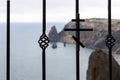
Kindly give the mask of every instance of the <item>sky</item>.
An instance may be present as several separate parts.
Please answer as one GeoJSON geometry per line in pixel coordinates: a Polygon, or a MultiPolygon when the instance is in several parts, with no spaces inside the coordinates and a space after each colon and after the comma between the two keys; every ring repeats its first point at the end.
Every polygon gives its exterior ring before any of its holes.
{"type": "MultiPolygon", "coordinates": [[[[11,22],[42,22],[42,0],[11,0],[11,22]]],[[[46,0],[47,8],[47,13],[46,15],[47,19],[46,17],[47,22],[69,22],[70,20],[75,18],[75,0],[46,0]]],[[[107,18],[107,1],[109,0],[80,0],[80,17],[83,18],[107,18]]],[[[119,17],[120,11],[120,0],[112,0],[112,18],[116,19],[120,19],[120,15],[119,17]]],[[[6,22],[6,0],[0,0],[0,22],[6,22]]]]}

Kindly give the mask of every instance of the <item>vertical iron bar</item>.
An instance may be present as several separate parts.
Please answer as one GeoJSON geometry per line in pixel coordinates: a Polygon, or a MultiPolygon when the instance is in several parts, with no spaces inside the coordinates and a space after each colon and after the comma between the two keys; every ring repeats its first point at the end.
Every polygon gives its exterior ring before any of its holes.
{"type": "Polygon", "coordinates": [[[42,35],[41,35],[39,40],[38,41],[39,45],[42,49],[42,80],[46,80],[46,55],[45,51],[48,46],[49,40],[47,36],[46,35],[46,0],[43,0],[43,28],[42,26],[43,30],[42,29],[43,33],[42,35]]]}
{"type": "Polygon", "coordinates": [[[6,32],[7,36],[6,40],[7,38],[6,42],[7,40],[7,46],[6,44],[7,48],[7,50],[6,57],[7,55],[6,62],[6,80],[10,80],[10,0],[7,0],[7,34],[6,32]]]}
{"type": "Polygon", "coordinates": [[[110,36],[111,34],[111,0],[108,0],[108,30],[110,36]]]}
{"type": "Polygon", "coordinates": [[[112,80],[112,48],[109,48],[109,77],[110,79],[108,80],[112,80]]]}
{"type": "Polygon", "coordinates": [[[46,28],[46,0],[43,0],[43,34],[45,34],[46,28]]]}
{"type": "MultiPolygon", "coordinates": [[[[112,35],[111,32],[111,0],[108,0],[108,34],[111,35],[112,35]]],[[[110,80],[112,80],[112,48],[110,46],[109,51],[109,76],[110,80]]]]}
{"type": "Polygon", "coordinates": [[[42,80],[46,80],[46,58],[45,53],[45,49],[43,49],[42,58],[42,80]]]}
{"type": "MultiPolygon", "coordinates": [[[[79,60],[79,55],[80,47],[78,43],[76,41],[76,80],[79,80],[80,73],[79,66],[80,68],[79,63],[80,63],[79,60]]],[[[80,37],[80,32],[78,31],[76,33],[76,37],[79,41],[80,37]]],[[[80,26],[79,28],[79,20],[78,22],[77,20],[76,25],[77,31],[78,29],[79,31],[80,26]]],[[[79,17],[79,13],[78,15],[77,13],[76,19],[79,19],[77,17],[79,17]]]]}
{"type": "Polygon", "coordinates": [[[84,22],[86,20],[80,19],[79,8],[79,0],[76,0],[75,6],[76,10],[75,15],[76,13],[76,19],[73,19],[71,20],[76,22],[76,29],[63,29],[66,31],[76,31],[75,35],[76,33],[76,37],[73,36],[72,38],[76,41],[76,80],[80,80],[80,53],[79,55],[80,49],[80,45],[84,48],[85,47],[80,41],[80,31],[91,31],[94,29],[80,29],[80,21],[84,22]]]}
{"type": "Polygon", "coordinates": [[[76,12],[75,10],[76,18],[77,19],[73,19],[71,20],[76,22],[76,29],[63,29],[66,31],[76,31],[75,35],[77,36],[75,38],[74,36],[72,37],[76,42],[76,80],[80,80],[80,53],[79,55],[80,49],[80,45],[84,48],[85,47],[80,41],[80,31],[91,31],[94,29],[80,29],[80,21],[84,22],[86,20],[80,19],[79,8],[79,0],[76,0],[75,4],[76,12]]]}
{"type": "MultiPolygon", "coordinates": [[[[76,16],[79,12],[79,0],[76,0],[76,16]]],[[[76,19],[77,19],[77,18],[76,17],[76,19]]]]}
{"type": "MultiPolygon", "coordinates": [[[[110,36],[111,34],[111,0],[108,0],[108,30],[110,36]]],[[[113,49],[109,48],[109,76],[110,80],[112,80],[112,50],[113,49]]]]}
{"type": "MultiPolygon", "coordinates": [[[[80,76],[79,78],[80,75],[79,64],[79,54],[80,48],[79,43],[78,45],[76,41],[76,80],[79,80],[80,76]]],[[[76,21],[77,19],[76,25],[76,29],[79,30],[80,29],[79,22],[79,0],[76,0],[76,21]]],[[[80,32],[78,30],[76,33],[76,37],[79,41],[80,37],[80,32]]]]}
{"type": "MultiPolygon", "coordinates": [[[[42,58],[42,80],[46,80],[46,66],[45,63],[46,65],[45,57],[46,57],[45,53],[45,49],[43,49],[42,58]]],[[[45,34],[46,30],[46,0],[43,0],[43,34],[45,34]]]]}

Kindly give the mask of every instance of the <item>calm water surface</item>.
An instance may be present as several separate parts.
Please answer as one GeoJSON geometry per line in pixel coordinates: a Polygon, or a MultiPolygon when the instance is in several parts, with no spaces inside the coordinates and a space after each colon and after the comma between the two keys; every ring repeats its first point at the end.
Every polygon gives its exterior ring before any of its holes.
{"type": "MultiPolygon", "coordinates": [[[[42,58],[42,51],[37,42],[39,38],[42,33],[41,30],[42,32],[41,24],[37,23],[30,23],[32,24],[25,23],[23,24],[15,23],[11,25],[11,80],[42,80],[42,58]]],[[[51,48],[51,44],[49,44],[49,46],[46,50],[46,62],[47,76],[47,80],[75,80],[76,74],[75,70],[76,66],[75,65],[76,61],[75,56],[75,45],[73,44],[68,44],[66,45],[68,46],[64,47],[63,43],[57,43],[58,47],[57,49],[53,49],[51,48]]],[[[5,62],[6,56],[5,58],[6,46],[5,47],[6,40],[5,26],[4,24],[0,24],[0,45],[1,43],[0,50],[0,80],[5,80],[5,62]]],[[[81,48],[80,55],[80,80],[86,80],[86,72],[88,65],[88,59],[90,55],[93,50],[85,48],[81,48]]],[[[62,30],[63,27],[60,27],[64,25],[62,23],[58,23],[55,25],[58,25],[57,29],[62,30]]],[[[53,24],[52,23],[47,25],[47,34],[50,28],[53,24]]]]}

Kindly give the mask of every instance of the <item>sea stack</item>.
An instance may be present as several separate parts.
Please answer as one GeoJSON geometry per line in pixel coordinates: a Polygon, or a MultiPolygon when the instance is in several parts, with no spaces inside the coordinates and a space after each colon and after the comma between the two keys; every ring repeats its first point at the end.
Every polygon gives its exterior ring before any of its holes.
{"type": "Polygon", "coordinates": [[[59,36],[57,30],[55,26],[53,26],[50,31],[48,35],[49,40],[52,42],[57,42],[59,38],[59,36]]]}

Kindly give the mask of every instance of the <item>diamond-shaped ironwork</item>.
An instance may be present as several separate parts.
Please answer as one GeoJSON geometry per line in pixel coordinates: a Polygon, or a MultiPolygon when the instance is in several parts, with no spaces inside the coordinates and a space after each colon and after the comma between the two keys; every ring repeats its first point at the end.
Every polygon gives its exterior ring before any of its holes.
{"type": "Polygon", "coordinates": [[[46,49],[48,46],[49,41],[48,37],[44,34],[42,35],[41,36],[38,42],[40,47],[43,49],[46,49]]]}
{"type": "Polygon", "coordinates": [[[113,36],[111,35],[107,35],[106,41],[106,45],[108,48],[112,48],[115,44],[115,40],[113,36]]]}

